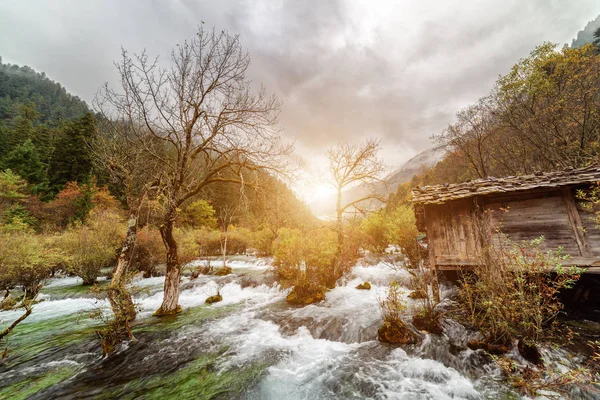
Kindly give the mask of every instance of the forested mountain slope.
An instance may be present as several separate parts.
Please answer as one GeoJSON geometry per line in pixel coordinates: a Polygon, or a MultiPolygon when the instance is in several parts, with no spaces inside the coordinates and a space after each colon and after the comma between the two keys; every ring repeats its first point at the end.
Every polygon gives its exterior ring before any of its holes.
{"type": "Polygon", "coordinates": [[[574,48],[578,48],[582,47],[587,44],[591,44],[594,40],[594,34],[596,30],[600,27],[600,15],[588,23],[583,30],[579,31],[576,38],[572,40],[571,47],[574,48]]]}
{"type": "Polygon", "coordinates": [[[86,142],[94,132],[95,118],[84,101],[68,93],[63,86],[51,80],[43,73],[39,73],[29,67],[9,64],[4,64],[0,62],[0,170],[10,169],[27,180],[33,193],[49,198],[62,189],[67,181],[82,181],[88,179],[92,168],[89,151],[86,142]]]}
{"type": "Polygon", "coordinates": [[[39,73],[29,67],[3,63],[0,56],[0,119],[4,120],[13,116],[15,107],[20,104],[35,103],[35,111],[40,114],[39,120],[43,122],[78,118],[90,111],[87,104],[78,97],[68,93],[64,87],[48,78],[43,72],[39,73]]]}

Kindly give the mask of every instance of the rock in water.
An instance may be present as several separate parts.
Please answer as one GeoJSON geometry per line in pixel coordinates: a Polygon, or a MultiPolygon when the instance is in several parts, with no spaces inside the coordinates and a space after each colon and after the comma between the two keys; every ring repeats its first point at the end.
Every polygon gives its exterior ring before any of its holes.
{"type": "Polygon", "coordinates": [[[382,342],[394,344],[413,344],[417,342],[417,336],[403,321],[394,319],[387,319],[378,331],[378,340],[382,342]]]}
{"type": "Polygon", "coordinates": [[[327,290],[324,286],[312,282],[306,281],[298,281],[294,286],[292,290],[286,298],[287,302],[291,304],[298,305],[307,305],[316,303],[321,301],[325,299],[325,295],[327,290]]]}
{"type": "Polygon", "coordinates": [[[432,311],[428,312],[418,313],[413,316],[412,321],[413,325],[418,329],[422,331],[426,331],[433,334],[443,334],[443,329],[441,323],[441,315],[433,309],[432,311]]]}
{"type": "Polygon", "coordinates": [[[370,290],[371,288],[371,284],[367,281],[363,283],[356,286],[356,289],[363,290],[370,290]]]}
{"type": "Polygon", "coordinates": [[[211,304],[222,301],[223,299],[221,295],[219,294],[208,297],[205,301],[205,303],[210,304],[211,304]]]}
{"type": "Polygon", "coordinates": [[[231,267],[229,267],[225,266],[216,270],[215,275],[220,276],[224,276],[228,275],[232,273],[232,271],[231,267]]]}

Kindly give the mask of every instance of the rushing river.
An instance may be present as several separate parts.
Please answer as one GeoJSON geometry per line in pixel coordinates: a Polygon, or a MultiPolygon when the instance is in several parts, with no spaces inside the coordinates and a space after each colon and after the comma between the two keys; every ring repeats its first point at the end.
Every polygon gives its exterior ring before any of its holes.
{"type": "MultiPolygon", "coordinates": [[[[232,399],[477,399],[518,398],[502,383],[499,371],[482,352],[467,349],[465,345],[469,335],[462,326],[450,320],[444,320],[444,336],[427,335],[419,345],[400,347],[380,343],[375,339],[381,320],[378,300],[385,296],[388,283],[393,279],[407,283],[407,276],[384,265],[358,266],[334,289],[328,292],[325,302],[300,308],[289,306],[285,301],[286,292],[269,277],[269,263],[262,259],[240,258],[229,262],[234,272],[225,277],[201,276],[193,281],[183,278],[180,302],[185,312],[175,317],[156,318],[151,315],[161,304],[163,278],[140,279],[134,282],[135,296],[140,312],[134,330],[136,340],[123,346],[112,356],[102,359],[96,330],[102,323],[86,316],[86,312],[106,313],[108,305],[87,292],[76,278],[51,279],[42,292],[43,301],[35,306],[33,314],[9,336],[9,356],[4,365],[0,364],[0,398],[63,399],[158,399],[217,398],[232,399]],[[204,302],[207,297],[216,294],[218,288],[224,301],[208,306],[204,302]],[[371,291],[358,290],[354,287],[365,280],[372,283],[371,291]]],[[[567,360],[568,354],[544,351],[547,362],[567,360]]],[[[1,312],[0,319],[7,323],[18,317],[19,312],[1,312]]]]}

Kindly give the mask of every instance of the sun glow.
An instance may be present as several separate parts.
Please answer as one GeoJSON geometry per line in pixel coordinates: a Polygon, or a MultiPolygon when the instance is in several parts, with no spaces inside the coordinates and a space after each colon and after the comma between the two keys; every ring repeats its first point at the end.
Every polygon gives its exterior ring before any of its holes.
{"type": "Polygon", "coordinates": [[[311,204],[317,202],[327,201],[335,198],[335,188],[329,183],[323,180],[315,178],[311,176],[312,177],[303,177],[296,187],[296,192],[306,203],[311,204]]]}
{"type": "Polygon", "coordinates": [[[312,193],[310,193],[310,200],[315,200],[332,197],[335,193],[335,188],[331,184],[327,183],[320,182],[312,187],[312,193]]]}

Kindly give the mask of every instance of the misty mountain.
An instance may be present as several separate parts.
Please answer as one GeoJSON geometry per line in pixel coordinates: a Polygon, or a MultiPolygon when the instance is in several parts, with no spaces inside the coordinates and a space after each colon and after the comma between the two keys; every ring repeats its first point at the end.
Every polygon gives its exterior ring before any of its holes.
{"type": "Polygon", "coordinates": [[[583,47],[584,45],[592,43],[594,40],[594,34],[596,30],[600,27],[600,15],[595,19],[589,22],[588,23],[583,30],[578,32],[577,36],[572,42],[570,47],[575,48],[583,47]]]}
{"type": "MultiPolygon", "coordinates": [[[[399,168],[388,175],[383,182],[376,184],[375,191],[377,194],[385,198],[390,194],[395,192],[399,185],[408,181],[423,168],[432,166],[442,159],[444,152],[434,148],[430,148],[416,155],[407,161],[399,168]]],[[[323,198],[310,203],[310,207],[315,215],[320,216],[332,215],[335,211],[335,199],[332,194],[331,198],[323,198]]],[[[369,194],[369,188],[363,185],[361,185],[348,189],[343,194],[343,202],[346,203],[359,199],[369,194]]]]}
{"type": "Polygon", "coordinates": [[[14,117],[19,105],[34,105],[35,111],[40,114],[39,118],[41,122],[76,119],[81,117],[90,111],[86,103],[78,97],[69,93],[61,84],[50,79],[44,73],[40,73],[28,66],[21,66],[13,64],[4,64],[0,56],[0,120],[5,120],[14,117]]]}

